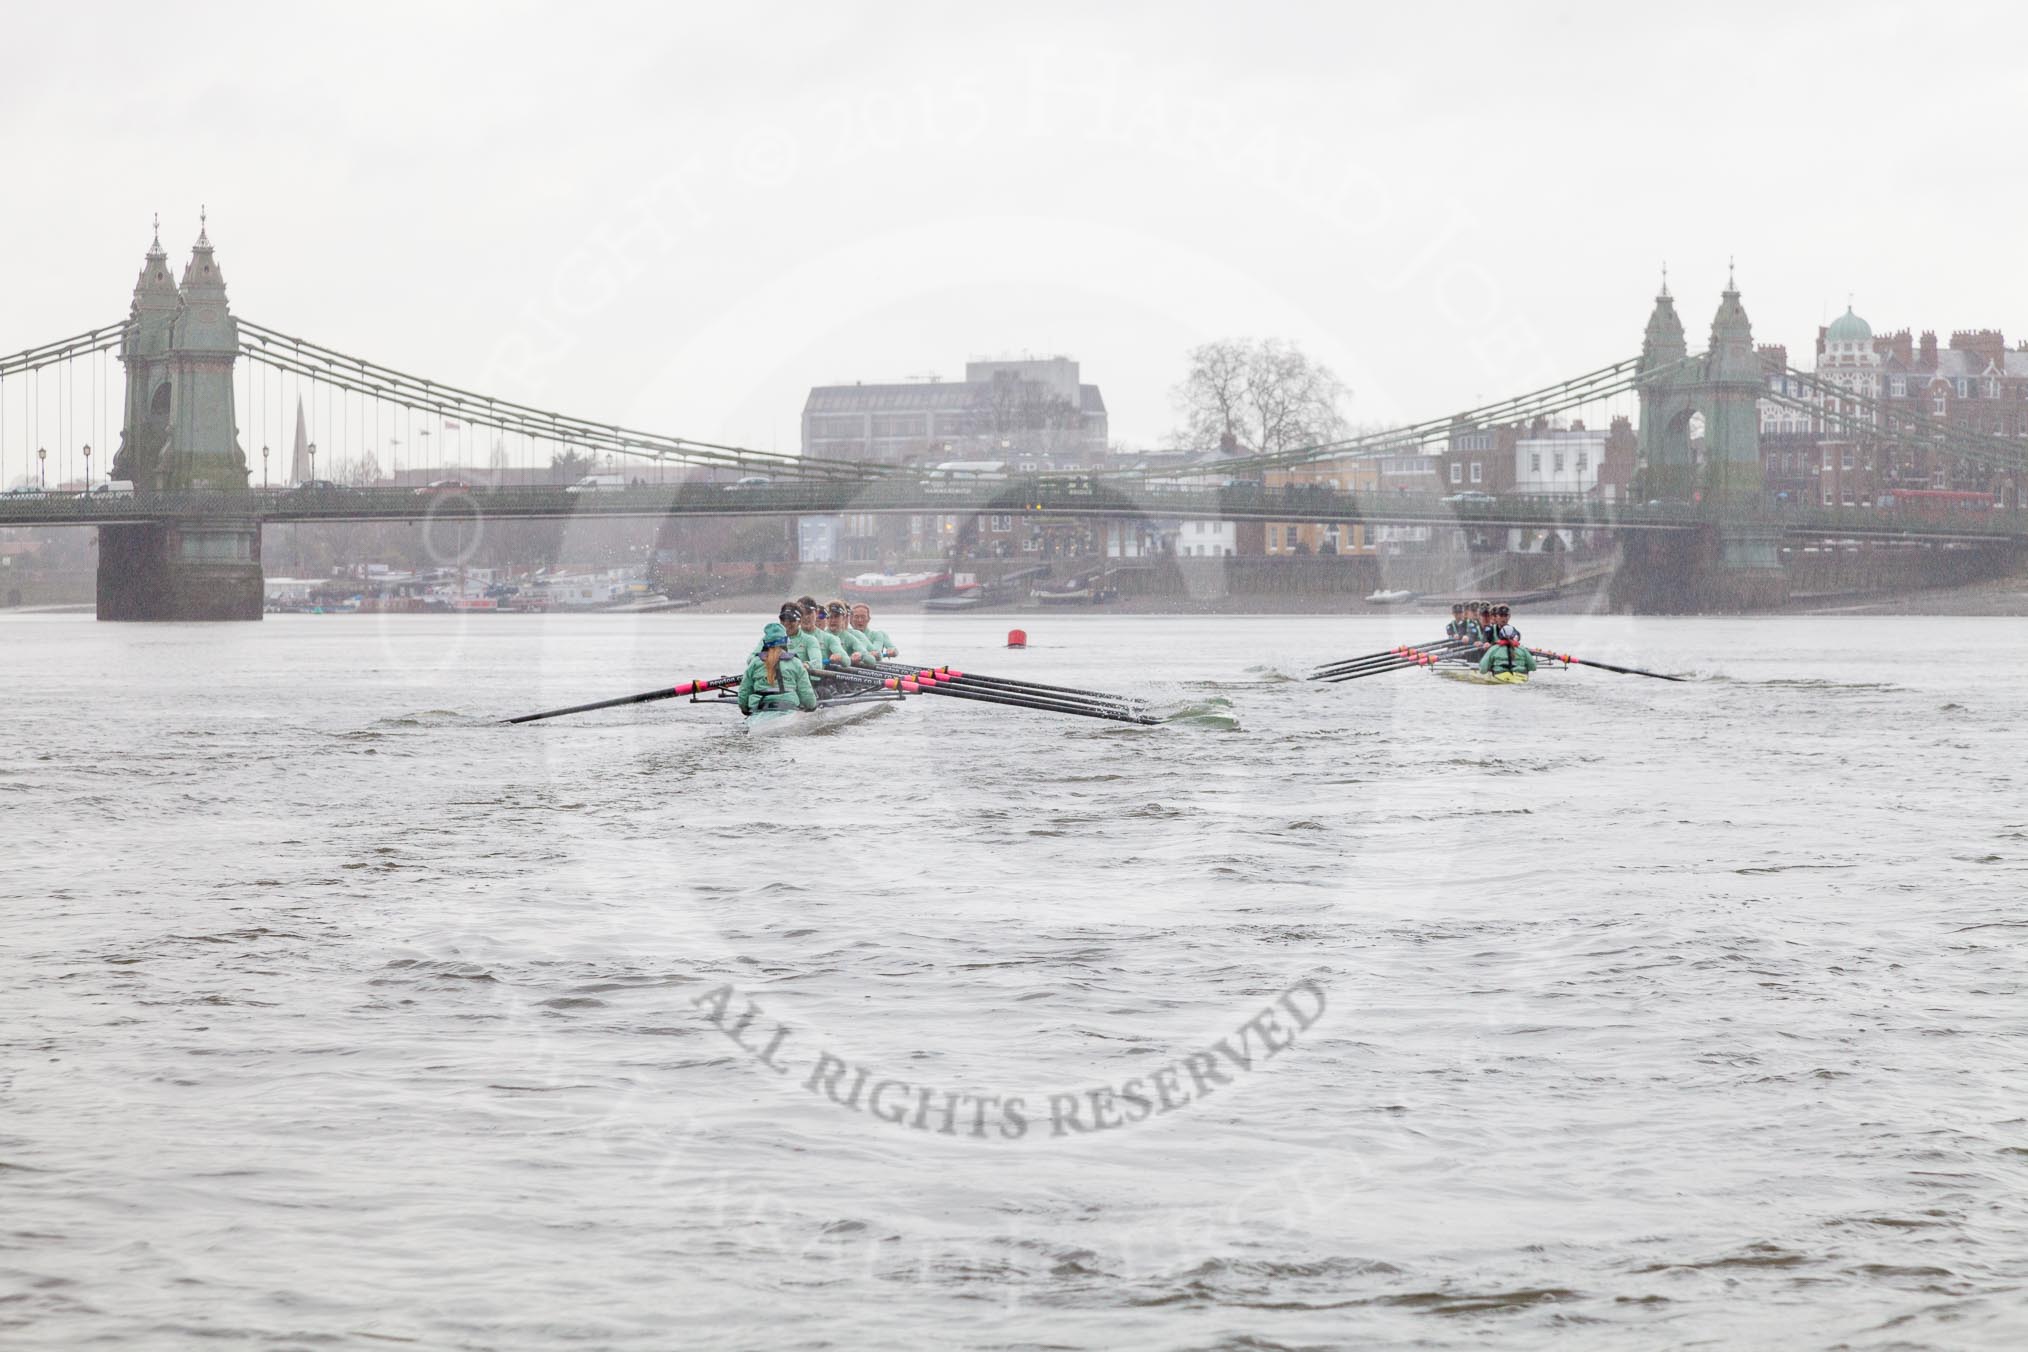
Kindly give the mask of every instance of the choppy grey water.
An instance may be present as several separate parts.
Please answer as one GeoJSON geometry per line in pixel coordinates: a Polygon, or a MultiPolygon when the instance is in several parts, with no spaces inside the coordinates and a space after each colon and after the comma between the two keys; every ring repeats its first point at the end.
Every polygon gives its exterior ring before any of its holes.
{"type": "Polygon", "coordinates": [[[1426,636],[1428,621],[1035,617],[1027,653],[999,649],[1005,619],[885,617],[909,654],[1079,686],[1146,689],[1185,717],[1151,731],[925,699],[826,735],[748,740],[725,709],[659,704],[514,729],[496,717],[731,669],[756,624],[717,618],[285,617],[246,627],[115,627],[73,617],[0,620],[8,730],[0,761],[0,1342],[10,1347],[605,1348],[2018,1347],[2028,1340],[2028,1175],[2020,626],[1947,621],[1527,619],[1530,641],[1700,676],[1688,685],[1558,670],[1525,689],[1475,688],[1408,674],[1327,687],[1288,679],[1314,661],[1426,636]]]}

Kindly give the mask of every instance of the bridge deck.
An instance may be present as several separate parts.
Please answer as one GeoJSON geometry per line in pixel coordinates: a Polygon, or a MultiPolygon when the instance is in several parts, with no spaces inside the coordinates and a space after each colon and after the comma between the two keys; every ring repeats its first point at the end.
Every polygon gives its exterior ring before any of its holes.
{"type": "Polygon", "coordinates": [[[1431,495],[1338,492],[1322,486],[1194,488],[1094,478],[1059,480],[1021,479],[949,486],[887,479],[859,483],[799,482],[744,488],[698,483],[573,493],[562,487],[473,487],[469,491],[431,492],[389,488],[231,493],[142,493],[114,496],[18,492],[0,495],[0,526],[96,525],[188,519],[247,519],[263,523],[543,518],[877,514],[1017,514],[1065,517],[1188,519],[1485,528],[1680,531],[1716,524],[1769,528],[1799,536],[1982,542],[2028,539],[2028,513],[1995,510],[1944,520],[1911,519],[1875,510],[1788,506],[1722,515],[1692,504],[1606,502],[1591,497],[1523,495],[1456,504],[1431,495]]]}

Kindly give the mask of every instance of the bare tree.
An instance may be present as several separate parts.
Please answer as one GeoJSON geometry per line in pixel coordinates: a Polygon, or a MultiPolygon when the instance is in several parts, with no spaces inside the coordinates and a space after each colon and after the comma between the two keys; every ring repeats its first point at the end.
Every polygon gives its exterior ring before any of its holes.
{"type": "Polygon", "coordinates": [[[993,440],[1011,440],[1021,449],[1031,453],[1050,454],[1079,445],[1082,433],[1082,412],[1076,404],[1055,395],[1039,384],[1002,373],[994,377],[971,421],[984,425],[993,440]]]}
{"type": "Polygon", "coordinates": [[[1190,352],[1190,370],[1173,396],[1186,421],[1181,436],[1189,444],[1204,447],[1224,444],[1228,437],[1241,448],[1257,453],[1282,451],[1332,441],[1343,435],[1346,423],[1338,407],[1349,391],[1330,369],[1310,359],[1292,343],[1280,339],[1240,340],[1204,344],[1190,352]]]}
{"type": "Polygon", "coordinates": [[[377,483],[381,476],[381,471],[376,454],[369,446],[358,458],[344,462],[339,471],[339,481],[356,486],[371,486],[377,483]]]}

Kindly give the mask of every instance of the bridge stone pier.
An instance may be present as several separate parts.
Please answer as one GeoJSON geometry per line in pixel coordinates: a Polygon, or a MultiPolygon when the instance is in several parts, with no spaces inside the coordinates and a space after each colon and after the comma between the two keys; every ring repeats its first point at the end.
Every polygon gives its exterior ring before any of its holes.
{"type": "Polygon", "coordinates": [[[1620,561],[1609,586],[1609,603],[1614,611],[1655,614],[1730,613],[1764,610],[1781,606],[1788,597],[1789,577],[1779,553],[1780,531],[1728,523],[1679,532],[1633,531],[1622,533],[1620,561]]]}
{"type": "Polygon", "coordinates": [[[249,490],[249,468],[237,438],[232,371],[239,352],[238,332],[208,233],[202,228],[178,286],[157,234],[143,262],[120,355],[125,371],[125,415],[111,477],[132,481],[140,491],[248,495],[246,514],[101,526],[96,611],[101,620],[259,620],[264,612],[259,525],[249,490]]]}

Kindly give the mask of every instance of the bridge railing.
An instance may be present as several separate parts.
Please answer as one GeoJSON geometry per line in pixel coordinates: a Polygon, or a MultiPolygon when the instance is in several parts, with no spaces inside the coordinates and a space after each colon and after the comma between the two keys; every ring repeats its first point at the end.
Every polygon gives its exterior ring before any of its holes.
{"type": "Polygon", "coordinates": [[[860,483],[793,481],[753,486],[695,482],[575,492],[565,485],[473,486],[451,489],[380,487],[125,494],[15,493],[0,495],[0,525],[115,524],[120,522],[237,519],[285,521],[615,517],[678,515],[799,516],[848,514],[999,515],[1242,520],[1269,523],[1330,523],[1476,529],[1691,529],[1710,525],[1753,526],[1799,534],[1985,539],[2028,536],[2028,512],[1992,510],[1936,522],[1881,509],[1769,503],[1724,506],[1678,500],[1610,501],[1589,495],[1533,494],[1488,497],[1332,489],[1326,485],[1186,484],[1114,479],[1093,473],[966,481],[893,479],[860,483]]]}

